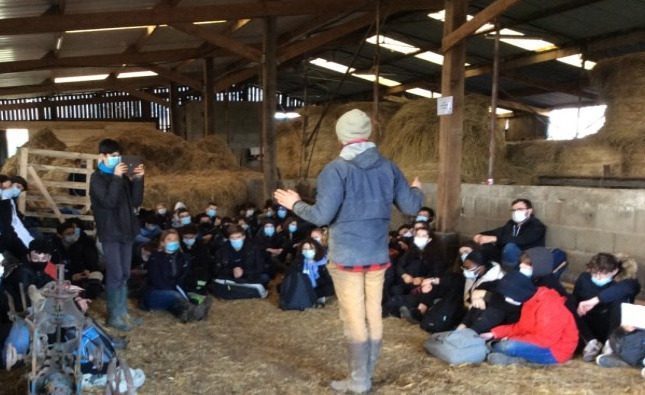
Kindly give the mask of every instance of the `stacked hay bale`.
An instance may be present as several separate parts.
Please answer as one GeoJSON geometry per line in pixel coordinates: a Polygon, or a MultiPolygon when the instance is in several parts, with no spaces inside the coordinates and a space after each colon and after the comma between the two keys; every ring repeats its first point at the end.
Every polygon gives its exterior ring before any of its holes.
{"type": "MultiPolygon", "coordinates": [[[[214,200],[225,210],[245,202],[249,199],[247,188],[247,181],[262,178],[262,173],[242,170],[224,140],[218,136],[211,136],[195,142],[188,142],[173,134],[147,130],[142,130],[137,132],[116,130],[89,137],[77,145],[68,148],[55,137],[51,131],[44,130],[32,136],[27,145],[32,148],[39,148],[96,154],[99,141],[105,138],[111,138],[119,142],[122,148],[123,154],[141,156],[146,167],[146,191],[144,195],[144,206],[151,207],[158,202],[170,204],[180,200],[197,212],[209,201],[214,200]]],[[[3,174],[17,174],[17,155],[8,160],[2,170],[3,174]]],[[[42,175],[45,180],[66,180],[66,173],[52,171],[42,175]]],[[[69,160],[48,160],[48,163],[63,166],[72,166],[69,160]]],[[[53,193],[66,193],[64,189],[53,193]]]]}

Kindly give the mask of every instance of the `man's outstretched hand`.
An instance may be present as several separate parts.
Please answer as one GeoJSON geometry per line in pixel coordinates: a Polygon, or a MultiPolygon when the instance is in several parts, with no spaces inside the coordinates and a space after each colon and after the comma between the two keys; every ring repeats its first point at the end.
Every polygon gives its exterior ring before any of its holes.
{"type": "Polygon", "coordinates": [[[290,190],[277,189],[274,193],[274,198],[277,202],[279,204],[283,206],[289,210],[293,210],[293,207],[295,203],[301,200],[300,196],[296,191],[290,190]]]}

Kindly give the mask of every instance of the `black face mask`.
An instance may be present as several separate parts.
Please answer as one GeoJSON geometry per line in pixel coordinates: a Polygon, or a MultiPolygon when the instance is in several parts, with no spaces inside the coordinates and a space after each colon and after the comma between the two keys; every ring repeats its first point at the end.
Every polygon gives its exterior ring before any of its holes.
{"type": "Polygon", "coordinates": [[[45,268],[48,262],[47,261],[41,262],[34,261],[30,261],[32,268],[37,271],[43,271],[45,268]]]}

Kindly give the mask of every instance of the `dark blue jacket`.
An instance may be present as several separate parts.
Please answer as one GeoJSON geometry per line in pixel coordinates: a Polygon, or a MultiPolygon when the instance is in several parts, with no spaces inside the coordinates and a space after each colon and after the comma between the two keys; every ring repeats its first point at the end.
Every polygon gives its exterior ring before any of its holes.
{"type": "Polygon", "coordinates": [[[173,254],[168,254],[162,251],[154,251],[151,255],[147,264],[148,271],[147,274],[147,284],[150,290],[176,290],[176,286],[184,287],[184,280],[188,273],[190,268],[190,260],[189,256],[181,252],[177,252],[173,254]]]}
{"type": "Polygon", "coordinates": [[[506,224],[498,228],[483,232],[484,235],[492,235],[497,237],[496,245],[500,248],[509,243],[514,243],[522,250],[524,250],[535,247],[545,247],[545,241],[546,227],[541,221],[532,215],[530,218],[520,225],[516,236],[514,236],[514,230],[517,225],[513,220],[509,220],[506,224]]]}
{"type": "Polygon", "coordinates": [[[368,148],[350,161],[339,157],[324,167],[317,180],[317,193],[315,205],[310,205],[301,201],[295,204],[293,210],[296,215],[318,226],[329,225],[329,261],[347,266],[361,266],[389,262],[388,249],[388,229],[390,222],[393,202],[404,214],[413,215],[421,208],[423,201],[423,192],[417,188],[411,188],[400,170],[390,161],[381,156],[376,148],[368,148]]]}
{"type": "Polygon", "coordinates": [[[602,287],[598,287],[593,283],[589,272],[583,272],[578,278],[575,284],[573,294],[578,302],[590,299],[597,296],[602,304],[607,304],[617,302],[633,303],[635,297],[640,291],[641,286],[637,280],[633,279],[626,279],[619,281],[613,281],[602,287]]]}
{"type": "Polygon", "coordinates": [[[134,210],[141,205],[143,201],[144,182],[142,177],[134,177],[132,181],[125,176],[119,177],[104,173],[97,169],[92,175],[90,181],[90,192],[91,206],[95,219],[98,239],[102,242],[120,242],[124,243],[133,242],[139,231],[139,224],[134,210]]]}

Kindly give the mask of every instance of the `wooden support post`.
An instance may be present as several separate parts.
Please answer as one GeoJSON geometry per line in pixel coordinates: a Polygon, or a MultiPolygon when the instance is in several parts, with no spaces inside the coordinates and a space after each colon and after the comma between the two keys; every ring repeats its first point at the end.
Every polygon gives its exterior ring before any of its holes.
{"type": "MultiPolygon", "coordinates": [[[[19,163],[18,172],[20,176],[27,180],[28,178],[28,166],[29,148],[25,147],[21,147],[23,148],[19,148],[19,163]]],[[[20,212],[24,213],[26,208],[26,196],[29,191],[24,191],[26,192],[21,193],[18,199],[18,207],[20,212]]]]}
{"type": "Polygon", "coordinates": [[[173,82],[171,82],[169,90],[170,108],[170,127],[172,132],[176,135],[182,137],[182,134],[179,129],[179,96],[177,84],[173,82]]]}
{"type": "MultiPolygon", "coordinates": [[[[465,42],[460,41],[449,49],[444,55],[442,74],[441,92],[443,97],[453,97],[452,114],[440,116],[439,157],[439,172],[437,190],[438,231],[446,233],[455,232],[460,215],[461,201],[461,172],[463,121],[464,102],[465,42]]],[[[444,37],[449,35],[466,21],[467,0],[445,0],[445,6],[446,14],[444,28],[444,37]]]]}
{"type": "Polygon", "coordinates": [[[262,164],[265,182],[265,199],[270,198],[277,185],[277,175],[275,129],[276,93],[277,67],[277,36],[276,21],[275,17],[268,17],[264,19],[264,30],[263,51],[262,74],[263,97],[262,108],[262,164]]]}
{"type": "Polygon", "coordinates": [[[212,56],[204,59],[204,84],[203,93],[204,115],[204,137],[215,133],[215,127],[214,90],[214,64],[212,56]]]}
{"type": "Polygon", "coordinates": [[[496,113],[497,109],[499,72],[499,52],[500,34],[499,25],[496,23],[497,30],[495,35],[494,48],[493,70],[492,79],[490,126],[489,149],[489,158],[488,169],[487,184],[491,186],[494,182],[494,169],[495,157],[496,143],[497,117],[496,113]]]}

